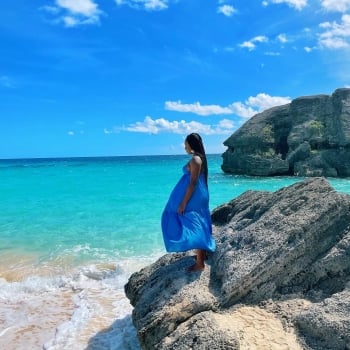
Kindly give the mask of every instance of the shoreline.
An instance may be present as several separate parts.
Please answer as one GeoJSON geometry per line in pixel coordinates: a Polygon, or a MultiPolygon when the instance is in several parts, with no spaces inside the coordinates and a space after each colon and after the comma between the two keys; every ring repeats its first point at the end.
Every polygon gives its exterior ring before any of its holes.
{"type": "Polygon", "coordinates": [[[2,254],[0,261],[0,301],[0,348],[11,350],[43,349],[50,350],[58,350],[66,348],[85,349],[89,347],[99,349],[110,349],[106,344],[113,343],[120,344],[121,349],[126,348],[139,349],[136,331],[132,324],[131,317],[132,307],[126,297],[123,289],[128,277],[133,269],[137,270],[143,266],[139,261],[135,261],[132,269],[130,261],[124,265],[113,262],[76,266],[68,271],[65,267],[56,267],[45,264],[38,264],[35,254],[23,254],[21,258],[18,252],[14,253],[2,254]]]}

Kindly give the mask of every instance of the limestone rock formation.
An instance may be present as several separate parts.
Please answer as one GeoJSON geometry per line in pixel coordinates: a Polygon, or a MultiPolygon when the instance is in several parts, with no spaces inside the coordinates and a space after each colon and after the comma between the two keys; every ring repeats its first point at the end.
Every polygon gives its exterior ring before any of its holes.
{"type": "Polygon", "coordinates": [[[228,173],[263,176],[286,175],[309,176],[344,177],[350,176],[350,88],[337,89],[332,95],[321,95],[302,97],[295,99],[289,104],[272,108],[254,116],[223,143],[228,147],[223,156],[222,170],[228,173]]]}
{"type": "Polygon", "coordinates": [[[274,192],[247,191],[237,198],[215,209],[212,213],[214,233],[217,244],[217,251],[209,256],[208,265],[203,272],[187,273],[185,268],[192,264],[194,258],[191,253],[167,254],[151,265],[132,275],[125,287],[126,294],[134,308],[132,316],[142,349],[157,350],[244,349],[261,348],[266,344],[271,349],[350,349],[350,196],[336,192],[323,177],[313,177],[274,192]]]}

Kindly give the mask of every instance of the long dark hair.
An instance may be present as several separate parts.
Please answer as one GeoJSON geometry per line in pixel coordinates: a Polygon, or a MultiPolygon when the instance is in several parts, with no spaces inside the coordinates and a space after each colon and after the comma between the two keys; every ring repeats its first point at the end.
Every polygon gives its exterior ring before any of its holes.
{"type": "Polygon", "coordinates": [[[185,141],[189,144],[190,148],[194,151],[196,155],[200,156],[200,157],[202,161],[202,169],[205,176],[206,183],[208,186],[208,167],[206,155],[205,150],[201,136],[197,133],[191,133],[186,137],[185,141]]]}

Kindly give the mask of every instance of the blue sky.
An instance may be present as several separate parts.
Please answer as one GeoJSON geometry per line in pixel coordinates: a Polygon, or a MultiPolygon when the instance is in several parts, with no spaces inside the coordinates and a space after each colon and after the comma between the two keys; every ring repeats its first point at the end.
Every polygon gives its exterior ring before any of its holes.
{"type": "Polygon", "coordinates": [[[184,154],[183,140],[188,133],[196,131],[202,135],[205,142],[207,153],[222,153],[226,149],[221,143],[254,114],[272,106],[284,104],[299,96],[319,94],[330,94],[337,88],[350,86],[350,0],[109,0],[13,0],[0,2],[0,158],[174,154],[184,154]]]}

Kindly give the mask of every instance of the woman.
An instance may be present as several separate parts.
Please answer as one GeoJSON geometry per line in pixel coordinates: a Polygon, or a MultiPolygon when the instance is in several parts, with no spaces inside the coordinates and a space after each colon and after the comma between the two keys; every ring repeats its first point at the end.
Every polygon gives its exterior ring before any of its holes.
{"type": "Polygon", "coordinates": [[[167,252],[179,252],[193,249],[197,249],[196,263],[190,267],[187,271],[200,271],[204,269],[204,261],[206,257],[206,251],[215,252],[215,242],[212,237],[212,226],[209,205],[208,178],[208,171],[207,160],[202,140],[199,134],[193,133],[186,137],[185,142],[185,149],[187,153],[192,155],[191,159],[183,168],[183,175],[173,190],[162,215],[162,224],[163,238],[167,252]]]}

